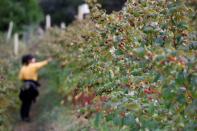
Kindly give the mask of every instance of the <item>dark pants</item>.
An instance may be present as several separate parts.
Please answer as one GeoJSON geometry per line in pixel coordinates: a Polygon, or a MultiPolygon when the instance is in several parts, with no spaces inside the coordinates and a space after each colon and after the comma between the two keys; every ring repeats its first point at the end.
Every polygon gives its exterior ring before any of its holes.
{"type": "Polygon", "coordinates": [[[20,97],[21,103],[22,101],[20,113],[21,117],[22,120],[29,119],[29,114],[33,100],[34,102],[39,93],[37,87],[38,89],[38,85],[39,86],[37,82],[33,81],[24,81],[24,84],[22,88],[21,89],[19,97],[20,97]]]}
{"type": "Polygon", "coordinates": [[[21,110],[20,111],[21,119],[24,120],[29,119],[29,114],[32,102],[33,101],[22,101],[21,110]]]}

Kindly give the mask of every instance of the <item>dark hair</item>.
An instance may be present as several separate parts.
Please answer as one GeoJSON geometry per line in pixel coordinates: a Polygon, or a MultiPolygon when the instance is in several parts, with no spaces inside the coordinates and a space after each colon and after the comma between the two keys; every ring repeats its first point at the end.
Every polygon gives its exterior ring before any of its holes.
{"type": "Polygon", "coordinates": [[[25,55],[22,57],[22,65],[28,65],[30,61],[34,58],[35,58],[33,55],[29,54],[25,55]]]}

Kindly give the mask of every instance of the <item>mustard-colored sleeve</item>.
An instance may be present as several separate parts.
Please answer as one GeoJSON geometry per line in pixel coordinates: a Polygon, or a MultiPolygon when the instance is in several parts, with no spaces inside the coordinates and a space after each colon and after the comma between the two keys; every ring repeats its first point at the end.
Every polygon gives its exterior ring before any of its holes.
{"type": "Polygon", "coordinates": [[[23,74],[21,69],[18,76],[19,80],[23,80],[23,74]]]}
{"type": "Polygon", "coordinates": [[[37,70],[43,67],[48,64],[48,60],[44,60],[46,61],[38,62],[34,63],[34,66],[37,70]]]}

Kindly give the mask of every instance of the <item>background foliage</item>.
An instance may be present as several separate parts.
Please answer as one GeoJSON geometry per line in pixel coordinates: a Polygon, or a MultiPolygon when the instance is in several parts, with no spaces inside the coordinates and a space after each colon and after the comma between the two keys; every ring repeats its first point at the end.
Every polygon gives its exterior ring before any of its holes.
{"type": "MultiPolygon", "coordinates": [[[[74,19],[75,21],[75,16],[77,15],[78,11],[78,7],[81,3],[82,4],[86,2],[83,0],[41,0],[40,3],[40,4],[42,8],[44,13],[46,14],[50,14],[52,18],[53,21],[51,22],[55,25],[60,25],[61,22],[66,22],[64,23],[70,24],[74,19]]],[[[107,10],[108,13],[110,13],[115,10],[117,11],[122,9],[123,5],[125,2],[125,0],[102,0],[98,1],[103,5],[103,8],[107,10]]]]}
{"type": "Polygon", "coordinates": [[[37,0],[19,0],[21,1],[15,0],[1,0],[0,3],[0,18],[1,16],[0,23],[0,30],[3,31],[7,30],[9,25],[9,22],[12,21],[14,22],[15,26],[14,25],[15,30],[22,29],[24,25],[30,25],[35,23],[39,23],[42,19],[42,13],[37,0]]]}

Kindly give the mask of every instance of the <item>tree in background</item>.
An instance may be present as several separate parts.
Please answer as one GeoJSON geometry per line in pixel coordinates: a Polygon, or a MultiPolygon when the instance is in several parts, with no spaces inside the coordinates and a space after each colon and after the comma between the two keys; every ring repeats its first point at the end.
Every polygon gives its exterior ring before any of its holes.
{"type": "Polygon", "coordinates": [[[40,8],[37,0],[0,0],[0,31],[4,31],[7,30],[8,26],[10,21],[13,21],[16,26],[14,26],[14,29],[17,30],[21,30],[25,24],[26,25],[35,24],[40,22],[42,20],[43,16],[42,12],[40,8]]]}
{"type": "Polygon", "coordinates": [[[113,11],[117,11],[121,10],[127,0],[98,0],[99,3],[101,3],[103,9],[105,9],[107,13],[112,13],[113,11]]]}
{"type": "MultiPolygon", "coordinates": [[[[40,4],[43,10],[44,14],[50,14],[52,18],[52,24],[58,25],[62,22],[66,22],[68,24],[72,22],[75,18],[75,15],[77,15],[78,6],[81,4],[82,4],[86,1],[84,0],[40,0],[40,4]]],[[[126,1],[127,0],[99,0],[99,1],[102,5],[103,9],[105,9],[107,13],[111,13],[113,11],[117,11],[121,10],[123,6],[126,1]]]]}
{"type": "MultiPolygon", "coordinates": [[[[82,0],[40,0],[40,5],[45,15],[46,14],[50,14],[52,18],[52,24],[59,25],[61,22],[70,23],[75,19],[75,15],[77,14],[77,9],[78,5],[82,4],[83,3],[85,2],[82,0]]],[[[44,22],[43,23],[44,25],[44,22]]]]}

